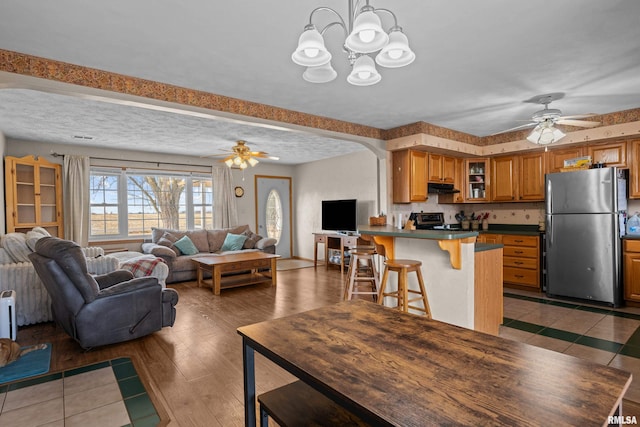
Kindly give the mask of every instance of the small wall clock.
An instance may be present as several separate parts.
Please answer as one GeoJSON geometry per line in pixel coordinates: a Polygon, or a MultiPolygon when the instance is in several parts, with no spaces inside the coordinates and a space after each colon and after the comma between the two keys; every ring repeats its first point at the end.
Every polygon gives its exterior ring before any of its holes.
{"type": "Polygon", "coordinates": [[[235,196],[238,197],[242,197],[244,194],[244,189],[242,187],[238,186],[234,188],[235,192],[235,196]]]}

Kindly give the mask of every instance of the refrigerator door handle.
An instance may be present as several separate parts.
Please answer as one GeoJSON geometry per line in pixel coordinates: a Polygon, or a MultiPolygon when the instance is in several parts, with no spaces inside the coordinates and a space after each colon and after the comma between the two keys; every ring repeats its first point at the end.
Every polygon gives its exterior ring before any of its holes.
{"type": "Polygon", "coordinates": [[[553,219],[553,215],[547,215],[546,233],[547,245],[549,247],[553,246],[553,224],[552,226],[553,219]]]}
{"type": "Polygon", "coordinates": [[[547,179],[546,184],[546,198],[545,196],[546,204],[546,213],[549,214],[553,213],[552,204],[553,197],[552,196],[553,191],[552,190],[552,183],[550,179],[547,179]]]}

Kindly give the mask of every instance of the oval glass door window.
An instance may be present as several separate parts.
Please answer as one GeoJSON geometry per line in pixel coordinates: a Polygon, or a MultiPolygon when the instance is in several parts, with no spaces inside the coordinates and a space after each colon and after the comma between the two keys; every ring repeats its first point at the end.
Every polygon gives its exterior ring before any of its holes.
{"type": "Polygon", "coordinates": [[[265,220],[267,231],[267,237],[276,239],[277,243],[281,239],[283,220],[282,209],[282,205],[280,197],[277,191],[271,190],[267,198],[265,213],[266,217],[265,220]]]}

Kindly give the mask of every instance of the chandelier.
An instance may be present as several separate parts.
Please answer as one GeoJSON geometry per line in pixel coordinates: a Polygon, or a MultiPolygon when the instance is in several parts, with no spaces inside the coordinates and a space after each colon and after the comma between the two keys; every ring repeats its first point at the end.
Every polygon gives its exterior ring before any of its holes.
{"type": "Polygon", "coordinates": [[[353,69],[346,80],[355,86],[366,86],[376,84],[382,79],[374,64],[389,68],[397,68],[411,64],[415,58],[414,52],[409,48],[408,39],[398,24],[395,14],[388,9],[376,8],[369,5],[369,0],[358,10],[361,0],[348,0],[348,9],[347,23],[335,9],[327,7],[318,7],[311,12],[308,23],[299,38],[298,45],[292,56],[293,63],[307,67],[303,74],[303,79],[312,83],[326,83],[334,80],[337,75],[331,64],[332,55],[325,47],[323,35],[330,28],[338,26],[343,29],[345,38],[343,49],[353,69]],[[325,10],[336,16],[338,20],[328,23],[319,31],[313,23],[314,13],[325,10]],[[394,24],[388,31],[383,30],[380,16],[381,12],[393,16],[394,24]],[[370,54],[378,52],[374,61],[370,54]]]}
{"type": "Polygon", "coordinates": [[[555,127],[554,126],[555,122],[551,119],[546,119],[539,123],[526,138],[530,142],[541,145],[547,145],[558,141],[567,135],[555,127]]]}

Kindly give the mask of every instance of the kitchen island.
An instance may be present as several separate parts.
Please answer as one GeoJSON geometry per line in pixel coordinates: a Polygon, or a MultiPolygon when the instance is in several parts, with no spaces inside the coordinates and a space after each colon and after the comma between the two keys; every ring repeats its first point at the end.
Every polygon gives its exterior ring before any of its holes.
{"type": "MultiPolygon", "coordinates": [[[[433,318],[447,323],[497,335],[499,326],[502,322],[502,245],[476,245],[477,232],[469,231],[439,230],[407,230],[395,228],[389,225],[383,226],[362,225],[358,227],[358,233],[364,238],[369,238],[379,245],[383,246],[387,258],[406,259],[414,259],[422,262],[422,271],[433,318]]],[[[418,290],[417,278],[410,275],[409,280],[409,288],[418,290]]],[[[389,289],[397,289],[397,280],[394,275],[390,275],[389,289]]]]}

